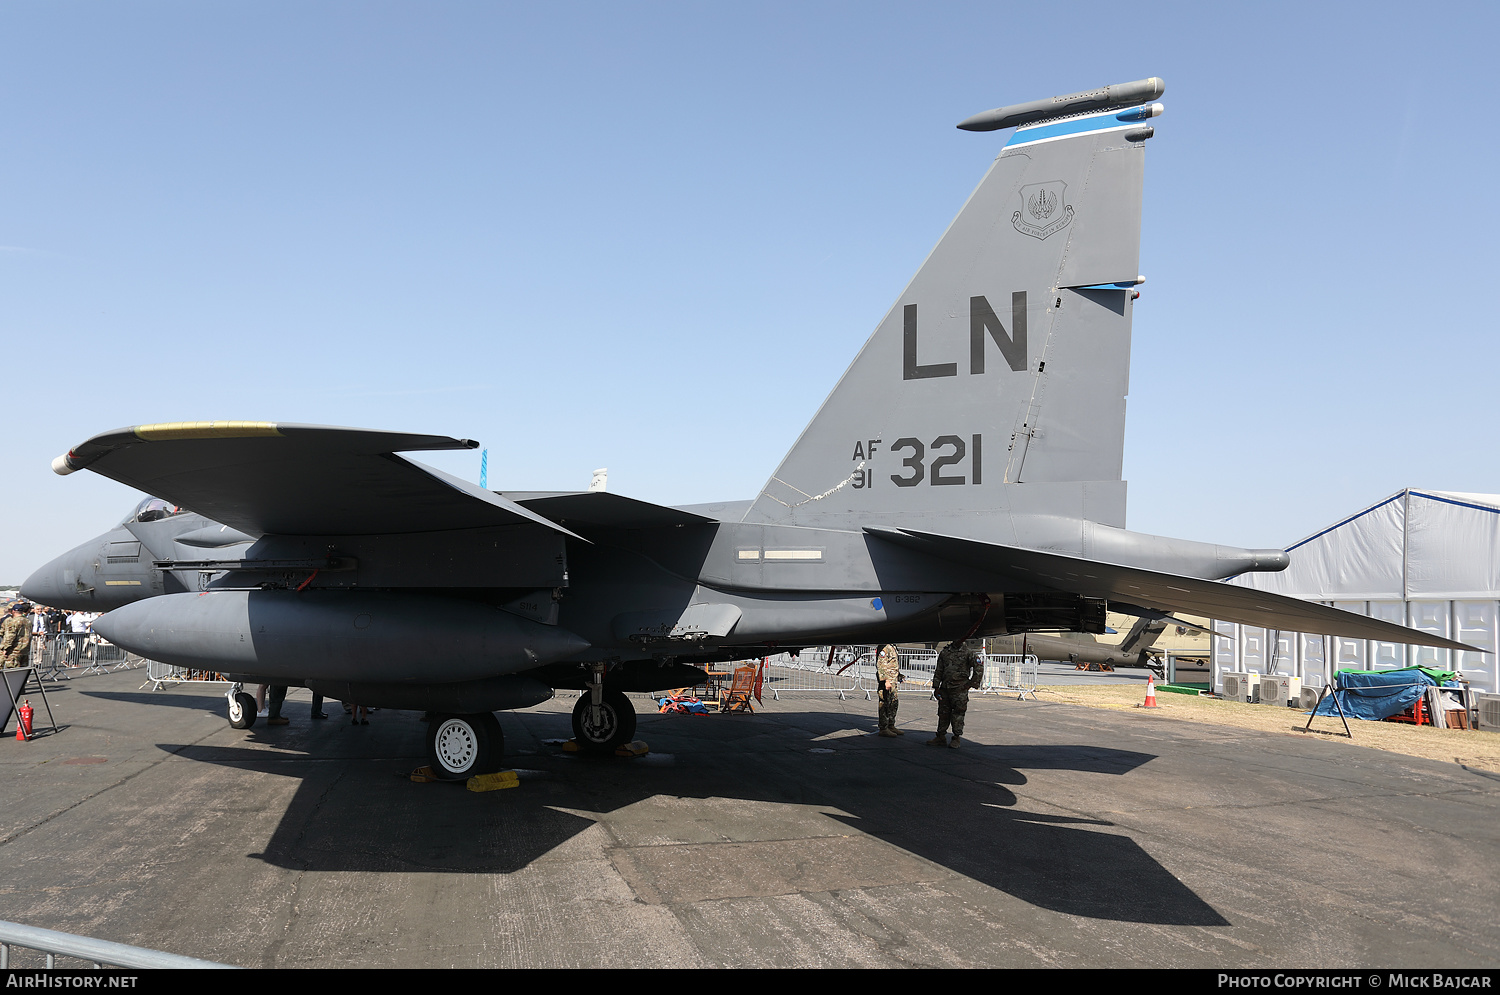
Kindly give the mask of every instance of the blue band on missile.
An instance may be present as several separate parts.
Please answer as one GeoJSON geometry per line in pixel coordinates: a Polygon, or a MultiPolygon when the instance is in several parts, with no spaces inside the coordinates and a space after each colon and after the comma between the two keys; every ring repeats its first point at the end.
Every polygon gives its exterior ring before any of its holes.
{"type": "Polygon", "coordinates": [[[1130,127],[1131,123],[1142,120],[1149,116],[1147,105],[1116,111],[1110,111],[1034,126],[1018,128],[1007,148],[1014,148],[1028,144],[1091,133],[1130,127]]]}

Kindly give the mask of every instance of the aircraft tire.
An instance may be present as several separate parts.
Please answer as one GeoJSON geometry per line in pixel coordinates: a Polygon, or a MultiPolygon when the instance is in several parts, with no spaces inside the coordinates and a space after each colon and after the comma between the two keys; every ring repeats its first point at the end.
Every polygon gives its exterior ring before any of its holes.
{"type": "Polygon", "coordinates": [[[628,697],[622,692],[610,690],[604,691],[601,705],[602,721],[596,729],[590,723],[588,714],[591,701],[591,692],[585,690],[572,712],[572,726],[575,740],[583,751],[598,754],[611,754],[618,747],[633,740],[636,728],[636,713],[628,697]]]}
{"type": "Polygon", "coordinates": [[[431,769],[439,778],[447,780],[463,780],[479,774],[492,773],[500,769],[503,758],[503,734],[493,713],[464,714],[440,714],[433,716],[428,724],[428,750],[431,769]]]}
{"type": "Polygon", "coordinates": [[[257,715],[256,699],[251,695],[240,691],[228,704],[228,719],[232,729],[246,729],[252,727],[255,723],[257,715]]]}

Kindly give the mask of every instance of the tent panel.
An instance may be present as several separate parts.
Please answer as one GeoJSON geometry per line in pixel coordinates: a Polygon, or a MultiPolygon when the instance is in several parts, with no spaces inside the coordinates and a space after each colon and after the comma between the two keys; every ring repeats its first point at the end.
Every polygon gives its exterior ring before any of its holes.
{"type": "MultiPolygon", "coordinates": [[[[1368,649],[1367,640],[1344,637],[1333,637],[1335,648],[1335,669],[1367,669],[1368,649]]],[[[1366,615],[1369,606],[1363,601],[1334,601],[1334,607],[1366,615]]]]}
{"type": "Polygon", "coordinates": [[[1463,652],[1456,654],[1455,664],[1474,685],[1483,687],[1492,692],[1500,691],[1500,676],[1497,672],[1497,620],[1500,616],[1495,600],[1463,600],[1454,602],[1453,610],[1454,626],[1458,640],[1486,649],[1485,653],[1463,652]]]}
{"type": "MultiPolygon", "coordinates": [[[[1447,600],[1414,600],[1409,603],[1407,624],[1422,631],[1446,636],[1450,629],[1452,602],[1447,600]]],[[[1408,649],[1408,655],[1413,665],[1425,666],[1443,669],[1451,669],[1452,650],[1440,650],[1414,646],[1408,649]]]]}
{"type": "Polygon", "coordinates": [[[1435,599],[1482,598],[1500,592],[1500,512],[1481,508],[1471,503],[1460,503],[1435,495],[1411,491],[1407,516],[1406,561],[1406,597],[1435,599]]]}
{"type": "Polygon", "coordinates": [[[1289,550],[1291,562],[1286,570],[1275,573],[1256,573],[1240,575],[1231,582],[1257,589],[1308,599],[1349,598],[1402,598],[1402,532],[1404,524],[1404,501],[1391,499],[1289,550]]]}
{"type": "MultiPolygon", "coordinates": [[[[1407,666],[1407,646],[1403,644],[1371,640],[1370,670],[1398,669],[1407,666]]],[[[1368,616],[1399,624],[1407,624],[1406,604],[1402,601],[1377,601],[1373,600],[1369,603],[1368,616]]]]}

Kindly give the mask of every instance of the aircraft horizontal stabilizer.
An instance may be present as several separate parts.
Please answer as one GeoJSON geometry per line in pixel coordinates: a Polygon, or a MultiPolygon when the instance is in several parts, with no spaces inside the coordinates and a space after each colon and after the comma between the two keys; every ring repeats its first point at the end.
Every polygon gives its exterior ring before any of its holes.
{"type": "Polygon", "coordinates": [[[1151,609],[1164,613],[1181,612],[1278,630],[1360,638],[1478,652],[1479,648],[1407,627],[1294,598],[1213,581],[1086,559],[1071,555],[902,529],[866,528],[865,532],[885,541],[1013,579],[1022,584],[1151,609]]]}
{"type": "Polygon", "coordinates": [[[448,437],[266,422],[220,421],[144,425],[97,435],[53,462],[60,475],[86,468],[250,535],[360,535],[421,533],[527,523],[570,536],[569,530],[507,499],[452,476],[396,455],[400,452],[477,448],[476,442],[448,437]]]}

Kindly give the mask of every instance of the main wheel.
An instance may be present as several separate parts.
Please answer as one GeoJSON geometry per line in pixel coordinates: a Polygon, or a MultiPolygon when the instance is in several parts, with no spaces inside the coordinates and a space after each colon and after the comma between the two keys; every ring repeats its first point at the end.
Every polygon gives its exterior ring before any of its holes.
{"type": "Polygon", "coordinates": [[[433,716],[428,724],[428,749],[432,770],[442,779],[459,780],[480,774],[492,773],[500,769],[503,756],[503,734],[492,712],[462,715],[442,714],[433,716]]]}
{"type": "Polygon", "coordinates": [[[624,693],[610,690],[604,691],[597,719],[592,713],[592,692],[586,689],[572,712],[572,726],[575,738],[581,748],[591,753],[610,753],[633,738],[636,728],[636,715],[633,706],[624,693]]]}
{"type": "Polygon", "coordinates": [[[228,717],[231,727],[237,729],[246,729],[252,727],[256,720],[257,714],[256,699],[249,694],[241,692],[234,695],[228,702],[228,717]]]}

